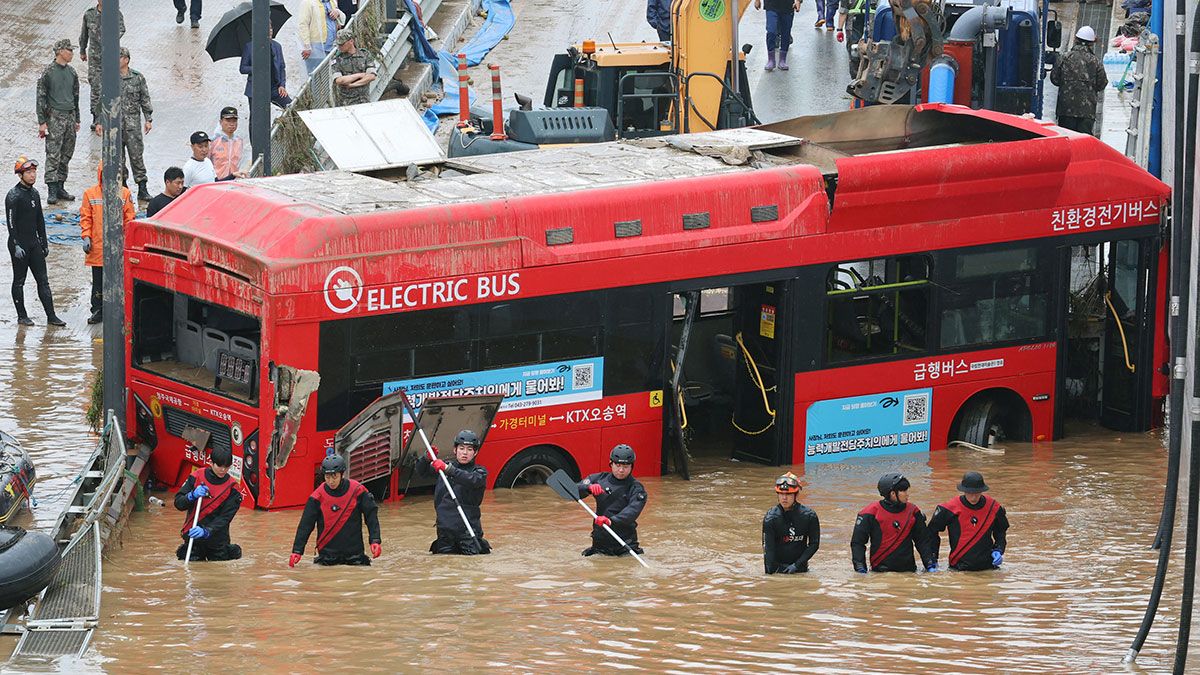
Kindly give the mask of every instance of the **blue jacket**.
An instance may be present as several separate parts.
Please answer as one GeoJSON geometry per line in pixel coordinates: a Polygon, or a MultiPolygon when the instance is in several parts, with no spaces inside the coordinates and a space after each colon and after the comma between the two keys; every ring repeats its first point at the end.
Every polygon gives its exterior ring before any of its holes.
{"type": "Polygon", "coordinates": [[[647,5],[646,18],[651,27],[660,33],[671,34],[671,0],[647,0],[647,5]]]}
{"type": "MultiPolygon", "coordinates": [[[[286,77],[285,64],[281,46],[277,41],[271,40],[270,44],[271,52],[271,96],[275,98],[278,87],[286,87],[286,77]]],[[[251,54],[252,42],[244,44],[239,71],[247,76],[245,91],[244,95],[248,98],[252,97],[252,58],[251,54]]]]}

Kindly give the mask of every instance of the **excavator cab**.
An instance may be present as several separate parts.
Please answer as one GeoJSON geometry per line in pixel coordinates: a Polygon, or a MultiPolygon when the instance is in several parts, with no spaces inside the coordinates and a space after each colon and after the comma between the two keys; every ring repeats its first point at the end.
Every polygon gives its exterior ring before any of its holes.
{"type": "Polygon", "coordinates": [[[554,56],[548,79],[543,103],[546,108],[588,107],[606,109],[618,135],[625,139],[678,133],[673,107],[679,93],[677,79],[672,72],[670,47],[662,43],[628,43],[597,46],[589,41],[570,47],[565,53],[554,56]]]}

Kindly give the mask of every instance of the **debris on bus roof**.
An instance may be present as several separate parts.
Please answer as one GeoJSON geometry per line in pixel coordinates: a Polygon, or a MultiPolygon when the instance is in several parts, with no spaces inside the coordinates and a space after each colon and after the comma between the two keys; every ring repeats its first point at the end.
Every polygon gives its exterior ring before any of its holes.
{"type": "Polygon", "coordinates": [[[445,154],[408,99],[398,98],[357,105],[300,111],[299,115],[337,168],[348,171],[367,171],[414,165],[424,165],[444,162],[445,154]]]}

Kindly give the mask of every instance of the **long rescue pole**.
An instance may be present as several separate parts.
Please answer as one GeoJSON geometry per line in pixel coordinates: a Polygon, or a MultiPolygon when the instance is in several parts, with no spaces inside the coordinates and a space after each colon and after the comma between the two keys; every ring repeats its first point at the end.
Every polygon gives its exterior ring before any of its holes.
{"type": "MultiPolygon", "coordinates": [[[[192,527],[194,528],[198,526],[199,514],[200,514],[203,497],[199,496],[196,501],[192,527]]],[[[184,561],[186,567],[190,561],[190,557],[194,544],[195,538],[189,536],[189,538],[184,561]]]]}
{"type": "MultiPolygon", "coordinates": [[[[417,422],[417,415],[406,394],[403,390],[399,390],[401,400],[405,409],[413,421],[415,429],[424,446],[431,461],[438,459],[426,434],[417,422]]],[[[469,521],[455,492],[446,475],[444,470],[439,470],[438,473],[441,480],[453,502],[471,538],[478,539],[477,535],[469,521]]]]}

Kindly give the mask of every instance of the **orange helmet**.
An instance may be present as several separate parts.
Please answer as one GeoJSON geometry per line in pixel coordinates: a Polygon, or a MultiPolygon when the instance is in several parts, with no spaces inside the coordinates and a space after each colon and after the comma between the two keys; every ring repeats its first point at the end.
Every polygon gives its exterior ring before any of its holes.
{"type": "Polygon", "coordinates": [[[775,492],[783,494],[797,494],[800,490],[800,485],[797,477],[791,471],[779,476],[775,482],[775,492]]]}
{"type": "Polygon", "coordinates": [[[20,174],[29,169],[36,169],[38,166],[38,161],[29,159],[26,156],[22,155],[17,158],[15,163],[14,172],[16,174],[20,174]]]}

